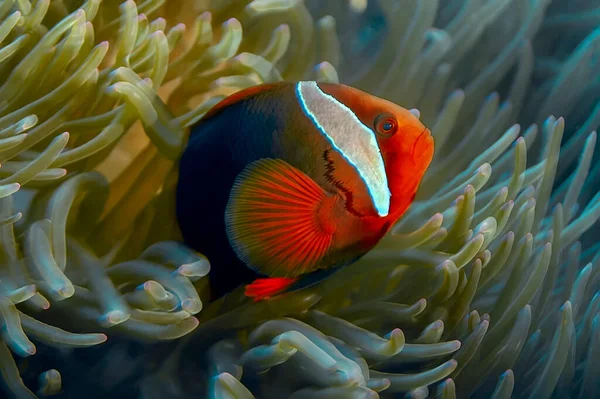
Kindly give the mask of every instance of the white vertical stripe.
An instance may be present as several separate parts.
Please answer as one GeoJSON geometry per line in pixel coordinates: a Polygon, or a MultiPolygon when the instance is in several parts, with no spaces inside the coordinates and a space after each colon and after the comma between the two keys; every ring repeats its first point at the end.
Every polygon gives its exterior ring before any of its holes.
{"type": "Polygon", "coordinates": [[[332,96],[325,93],[319,88],[316,82],[298,82],[296,89],[296,93],[302,109],[308,118],[313,122],[316,127],[331,143],[334,148],[356,169],[359,175],[365,183],[375,207],[380,216],[385,216],[389,213],[390,195],[384,163],[374,132],[362,123],[351,109],[337,100],[332,96]]]}

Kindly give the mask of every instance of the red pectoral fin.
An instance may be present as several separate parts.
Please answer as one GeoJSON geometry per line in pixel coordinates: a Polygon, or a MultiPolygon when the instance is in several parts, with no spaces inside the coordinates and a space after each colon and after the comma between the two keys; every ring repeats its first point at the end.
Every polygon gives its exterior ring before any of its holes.
{"type": "Polygon", "coordinates": [[[297,278],[274,277],[272,278],[263,278],[257,279],[252,283],[246,286],[245,295],[257,301],[263,300],[283,292],[298,280],[297,278]]]}
{"type": "Polygon", "coordinates": [[[329,249],[332,241],[334,227],[329,219],[328,210],[336,200],[328,194],[308,176],[298,169],[279,159],[261,159],[247,166],[237,178],[232,189],[225,216],[227,232],[231,244],[238,257],[250,267],[262,274],[274,277],[295,277],[319,268],[319,262],[329,249]]]}

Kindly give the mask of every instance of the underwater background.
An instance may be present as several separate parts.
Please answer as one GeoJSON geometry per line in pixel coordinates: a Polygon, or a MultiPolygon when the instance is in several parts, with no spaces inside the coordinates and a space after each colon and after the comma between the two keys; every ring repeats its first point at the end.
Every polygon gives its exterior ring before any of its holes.
{"type": "Polygon", "coordinates": [[[116,398],[587,398],[600,397],[600,163],[595,151],[600,115],[600,0],[128,0],[0,0],[0,344],[1,397],[116,398]],[[410,108],[416,108],[436,139],[436,154],[413,205],[388,237],[360,261],[316,286],[258,303],[245,300],[241,289],[216,302],[209,301],[210,260],[181,245],[173,210],[176,161],[186,141],[187,131],[210,107],[229,94],[261,82],[308,80],[343,82],[410,108]]]}

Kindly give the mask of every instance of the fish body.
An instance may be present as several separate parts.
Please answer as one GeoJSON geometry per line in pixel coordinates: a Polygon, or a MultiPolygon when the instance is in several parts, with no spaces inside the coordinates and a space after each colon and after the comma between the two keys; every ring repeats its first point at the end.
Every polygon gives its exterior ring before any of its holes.
{"type": "Polygon", "coordinates": [[[208,257],[214,266],[211,275],[211,285],[219,297],[242,283],[249,283],[245,294],[258,300],[311,284],[355,261],[372,249],[409,207],[433,155],[433,139],[429,131],[414,114],[400,106],[345,85],[302,81],[265,84],[240,91],[218,103],[192,128],[187,147],[180,160],[176,207],[178,221],[185,243],[208,257]]]}

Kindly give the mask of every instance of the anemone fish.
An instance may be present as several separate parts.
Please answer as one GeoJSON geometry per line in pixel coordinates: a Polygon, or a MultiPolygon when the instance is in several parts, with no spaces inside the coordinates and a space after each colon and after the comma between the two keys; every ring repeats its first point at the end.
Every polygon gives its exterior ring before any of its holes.
{"type": "Polygon", "coordinates": [[[176,192],[176,215],[185,244],[207,256],[213,266],[210,277],[214,293],[219,297],[245,282],[245,296],[260,300],[311,285],[357,260],[373,248],[407,210],[433,157],[434,145],[430,130],[419,121],[418,113],[346,85],[308,81],[264,84],[239,91],[219,102],[191,128],[188,143],[179,161],[179,176],[176,192]]]}

